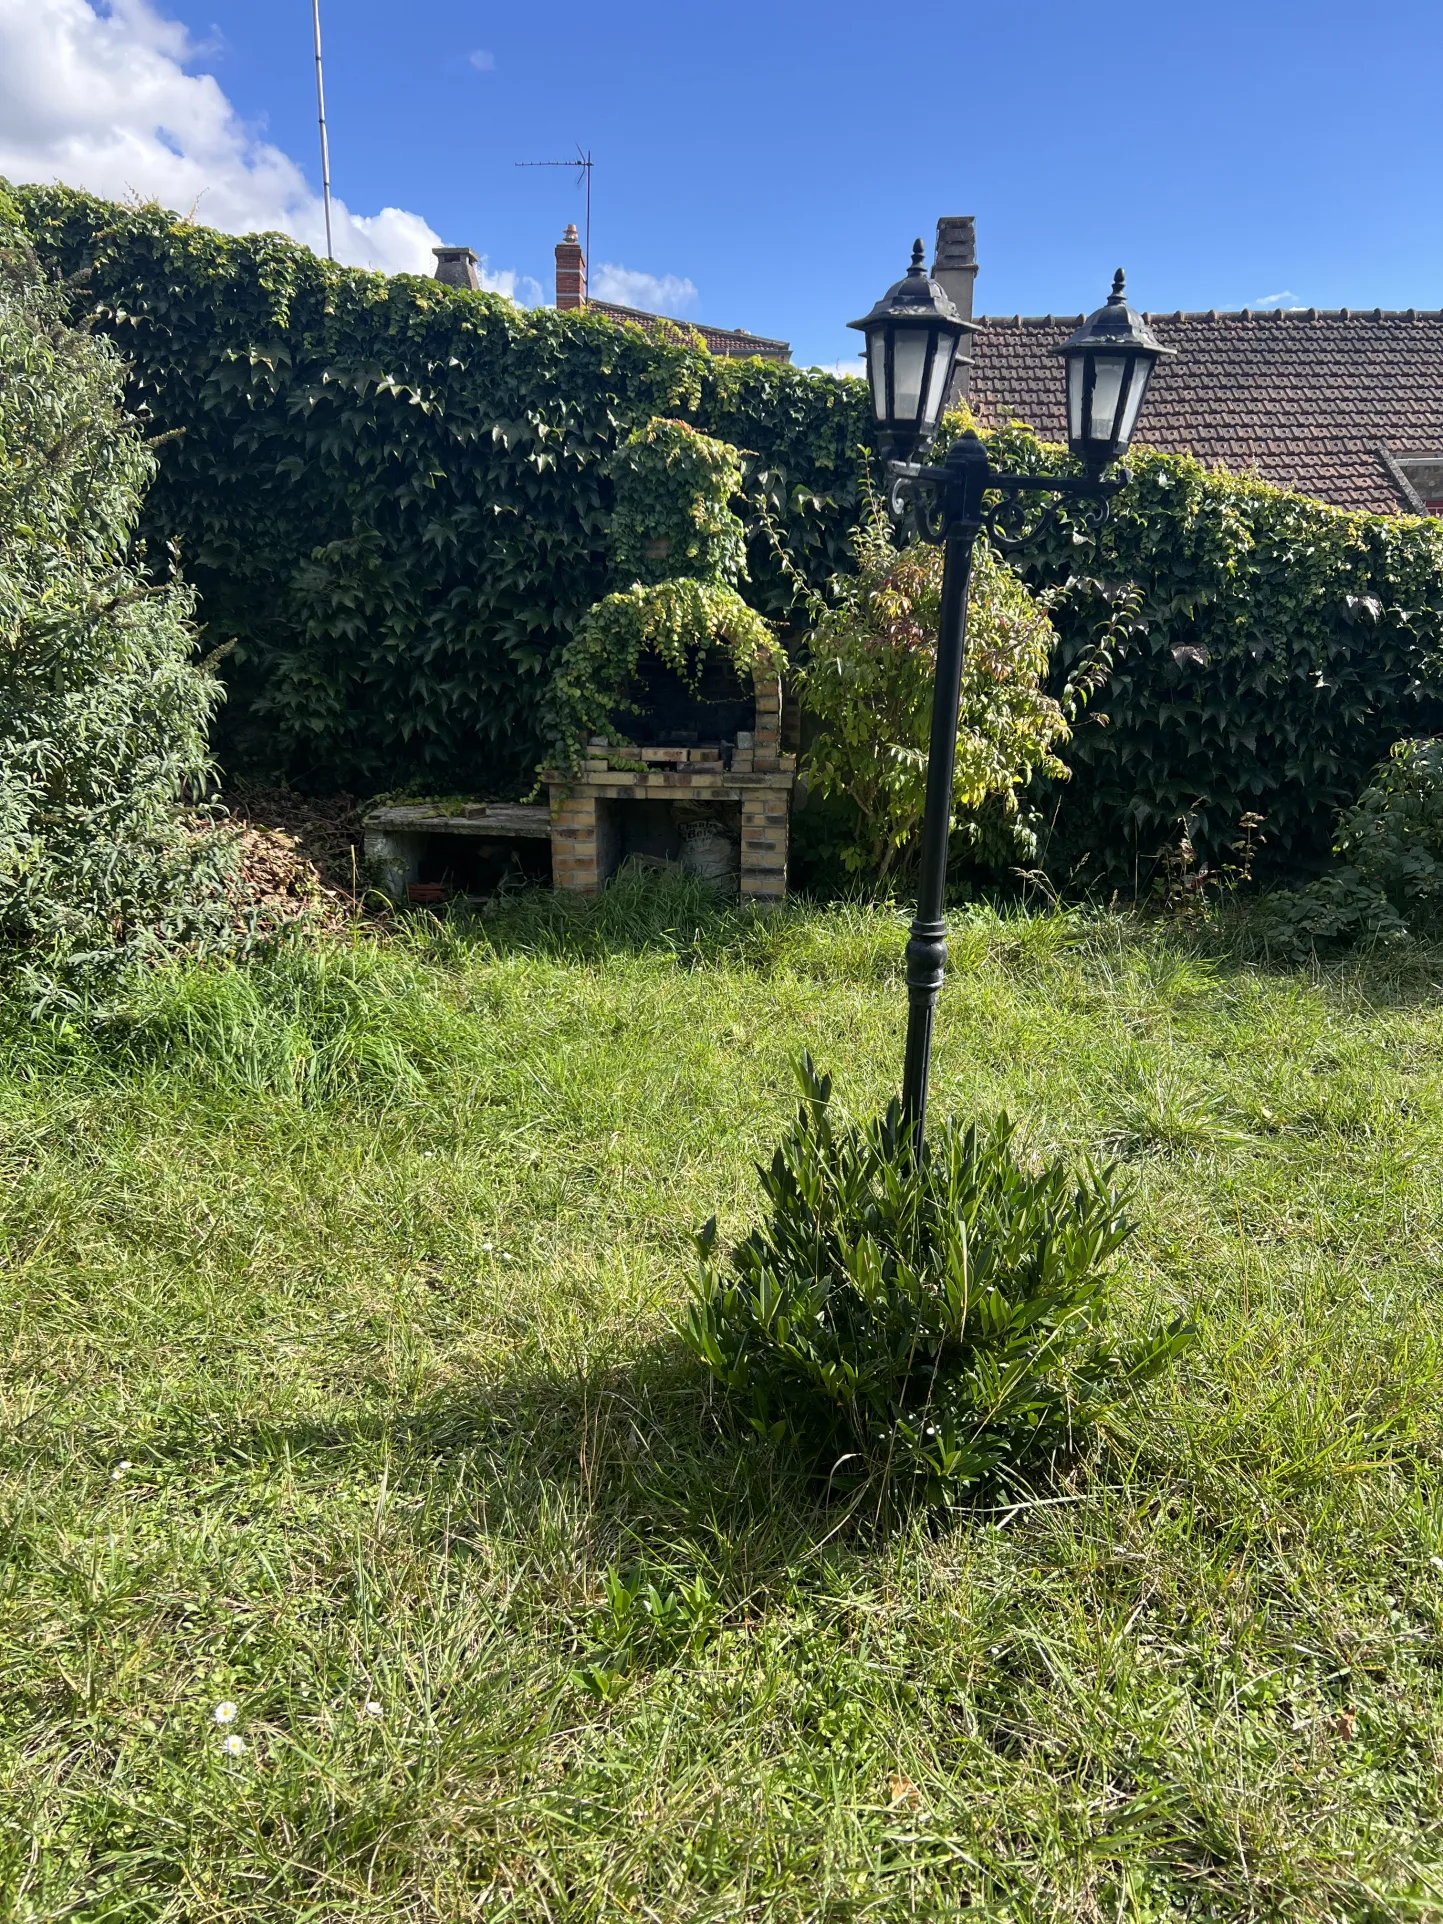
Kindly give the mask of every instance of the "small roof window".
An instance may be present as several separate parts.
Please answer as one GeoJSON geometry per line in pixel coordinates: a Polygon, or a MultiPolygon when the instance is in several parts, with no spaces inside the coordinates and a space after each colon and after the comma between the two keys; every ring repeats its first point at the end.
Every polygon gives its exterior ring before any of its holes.
{"type": "Polygon", "coordinates": [[[1436,454],[1392,454],[1392,462],[1399,479],[1404,483],[1414,511],[1443,517],[1443,451],[1436,454]]]}

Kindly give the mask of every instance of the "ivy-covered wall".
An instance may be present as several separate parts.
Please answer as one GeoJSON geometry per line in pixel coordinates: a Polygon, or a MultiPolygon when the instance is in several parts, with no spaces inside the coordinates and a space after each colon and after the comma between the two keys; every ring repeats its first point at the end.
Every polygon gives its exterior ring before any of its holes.
{"type": "MultiPolygon", "coordinates": [[[[1443,522],[1346,513],[1250,478],[1210,471],[1191,459],[1137,449],[1128,460],[1132,478],[1095,543],[1085,540],[1064,516],[1049,542],[1015,562],[1033,586],[1058,586],[1071,576],[1140,589],[1135,620],[1091,713],[1064,754],[1074,778],[1042,799],[1044,814],[1056,817],[1046,856],[1053,872],[1087,875],[1124,888],[1147,879],[1153,858],[1184,818],[1204,859],[1225,860],[1244,813],[1264,816],[1260,878],[1294,873],[1326,855],[1338,810],[1354,802],[1373,768],[1401,737],[1443,733],[1443,522]]],[[[1090,644],[1110,605],[1103,594],[1083,587],[1066,595],[1052,612],[1061,639],[1054,671],[1060,679],[1090,644]]],[[[1035,473],[1066,464],[1066,454],[1019,430],[991,437],[994,464],[1035,473]]]]}
{"type": "MultiPolygon", "coordinates": [[[[586,314],[518,310],[500,298],[335,267],[279,236],[226,237],[153,208],[124,209],[60,188],[21,188],[16,195],[42,258],[76,283],[75,307],[93,311],[133,363],[132,395],[168,440],[145,518],[154,561],[171,539],[201,596],[209,646],[234,640],[219,750],[230,767],[283,771],[313,784],[518,790],[541,754],[545,699],[557,659],[585,610],[611,587],[605,540],[615,446],[658,414],[682,418],[753,456],[748,489],[764,491],[800,571],[816,587],[845,565],[859,503],[866,421],[862,388],[771,363],[722,361],[586,314]]],[[[1266,816],[1266,863],[1290,871],[1326,851],[1336,810],[1352,801],[1396,738],[1443,731],[1436,666],[1443,613],[1443,524],[1353,515],[1176,457],[1143,453],[1100,541],[1088,541],[1064,518],[1045,549],[1019,566],[1035,585],[1081,577],[1140,587],[1139,623],[1066,755],[1075,779],[1039,797],[1052,867],[1127,886],[1189,815],[1195,844],[1215,859],[1248,811],[1266,816]]],[[[1108,610],[1100,594],[1073,588],[1052,611],[1060,636],[1059,684],[1108,610]]],[[[746,598],[785,624],[795,596],[763,533],[752,534],[746,598]]],[[[993,438],[998,462],[1036,467],[1060,457],[1017,430],[993,438]]]]}
{"type": "MultiPolygon", "coordinates": [[[[758,456],[748,487],[765,492],[805,573],[820,584],[843,562],[861,474],[862,401],[855,387],[763,362],[725,362],[589,315],[518,309],[499,297],[337,267],[278,235],[229,237],[150,207],[121,208],[66,189],[22,187],[16,195],[42,258],[76,284],[76,307],[93,310],[133,364],[132,398],[167,441],[143,526],[156,560],[170,541],[199,593],[209,646],[232,642],[218,752],[229,766],[372,790],[395,783],[503,791],[526,783],[542,751],[541,710],[555,661],[585,609],[614,586],[605,563],[611,457],[618,442],[656,415],[678,415],[758,456]]],[[[749,597],[765,614],[786,616],[794,594],[763,539],[752,541],[749,597]]]]}

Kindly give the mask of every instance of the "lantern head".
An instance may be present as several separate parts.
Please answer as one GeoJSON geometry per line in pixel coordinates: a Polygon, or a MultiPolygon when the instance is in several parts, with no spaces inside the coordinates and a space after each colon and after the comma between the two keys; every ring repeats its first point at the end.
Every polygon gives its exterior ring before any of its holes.
{"type": "Polygon", "coordinates": [[[1125,455],[1135,429],[1154,365],[1161,357],[1175,353],[1157,340],[1141,314],[1126,305],[1124,271],[1118,268],[1108,303],[1090,315],[1068,340],[1050,351],[1065,359],[1069,446],[1072,452],[1092,474],[1125,455]]]}
{"type": "Polygon", "coordinates": [[[916,240],[908,274],[892,286],[864,318],[847,324],[865,334],[867,371],[880,452],[903,462],[922,456],[936,433],[956,365],[971,362],[963,344],[976,327],[963,319],[941,285],[929,277],[923,264],[923,242],[916,240]]]}

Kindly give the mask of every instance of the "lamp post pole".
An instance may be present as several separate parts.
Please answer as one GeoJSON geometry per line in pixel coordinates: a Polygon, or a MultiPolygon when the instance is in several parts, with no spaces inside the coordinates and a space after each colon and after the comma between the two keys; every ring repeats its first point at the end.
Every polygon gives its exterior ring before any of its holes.
{"type": "Polygon", "coordinates": [[[1042,477],[994,471],[985,446],[974,432],[961,435],[937,467],[918,462],[935,438],[953,367],[971,358],[964,345],[976,326],[961,319],[942,287],[926,275],[920,239],[909,270],[854,327],[864,334],[877,444],[889,458],[889,506],[896,521],[945,551],[930,734],[917,906],[905,949],[909,1004],[901,1106],[919,1161],[923,1151],[933,1024],[946,964],[945,895],[969,587],[975,541],[982,530],[1004,554],[1038,542],[1055,523],[1064,499],[1078,501],[1093,529],[1107,517],[1110,499],[1128,480],[1125,469],[1104,480],[1103,471],[1126,453],[1156,362],[1170,353],[1126,302],[1122,269],[1116,273],[1111,297],[1053,352],[1063,357],[1070,449],[1084,471],[1079,475],[1042,477]],[[1053,497],[1039,514],[1030,504],[1035,494],[1053,497]]]}
{"type": "Polygon", "coordinates": [[[973,549],[982,525],[982,494],[989,466],[981,441],[966,436],[956,443],[941,467],[946,478],[939,486],[944,527],[944,567],[932,709],[917,907],[905,951],[906,978],[909,1003],[902,1095],[903,1112],[919,1155],[924,1134],[933,1023],[947,958],[944,914],[953,784],[973,549]]]}

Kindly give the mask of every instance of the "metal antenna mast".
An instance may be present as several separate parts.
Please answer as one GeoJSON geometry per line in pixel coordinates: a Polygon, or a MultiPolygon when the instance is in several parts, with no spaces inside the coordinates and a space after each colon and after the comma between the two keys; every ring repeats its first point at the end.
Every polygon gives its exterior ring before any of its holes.
{"type": "Polygon", "coordinates": [[[332,237],[330,171],[323,85],[321,32],[319,0],[312,0],[314,44],[323,199],[327,259],[334,260],[332,237]]]}
{"type": "Polygon", "coordinates": [[[577,171],[577,185],[585,184],[585,240],[584,253],[589,277],[591,265],[591,207],[593,158],[590,150],[583,151],[579,143],[576,157],[572,159],[514,163],[519,167],[575,167],[577,171]]]}

